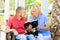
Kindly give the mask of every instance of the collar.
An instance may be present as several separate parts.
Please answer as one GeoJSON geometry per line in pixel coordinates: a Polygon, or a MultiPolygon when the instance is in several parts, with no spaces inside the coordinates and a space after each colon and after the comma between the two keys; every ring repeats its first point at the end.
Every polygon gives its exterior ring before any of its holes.
{"type": "MultiPolygon", "coordinates": [[[[15,14],[14,17],[16,20],[19,20],[15,14]]],[[[23,20],[23,18],[19,19],[22,20],[23,20]]]]}

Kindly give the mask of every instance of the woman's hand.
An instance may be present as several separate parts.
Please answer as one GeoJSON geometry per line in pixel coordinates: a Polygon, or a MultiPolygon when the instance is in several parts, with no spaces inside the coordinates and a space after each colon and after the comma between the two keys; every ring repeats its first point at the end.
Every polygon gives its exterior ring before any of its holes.
{"type": "Polygon", "coordinates": [[[36,28],[34,28],[30,31],[35,32],[36,30],[36,28]]]}
{"type": "Polygon", "coordinates": [[[40,26],[37,26],[37,29],[40,30],[40,26]]]}
{"type": "Polygon", "coordinates": [[[39,30],[41,29],[45,30],[49,30],[50,29],[48,25],[44,26],[37,26],[38,31],[39,30]]]}

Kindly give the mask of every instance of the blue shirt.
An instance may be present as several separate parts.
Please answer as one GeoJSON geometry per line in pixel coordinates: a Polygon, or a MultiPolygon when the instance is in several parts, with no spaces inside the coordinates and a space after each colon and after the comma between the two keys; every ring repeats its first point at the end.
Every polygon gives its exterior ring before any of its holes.
{"type": "MultiPolygon", "coordinates": [[[[48,21],[48,19],[45,15],[41,14],[41,16],[40,14],[38,18],[34,17],[32,17],[30,21],[33,21],[38,20],[38,26],[47,27],[45,26],[48,21]]],[[[40,29],[39,32],[40,33],[44,36],[46,36],[50,35],[50,31],[48,30],[40,29]]]]}

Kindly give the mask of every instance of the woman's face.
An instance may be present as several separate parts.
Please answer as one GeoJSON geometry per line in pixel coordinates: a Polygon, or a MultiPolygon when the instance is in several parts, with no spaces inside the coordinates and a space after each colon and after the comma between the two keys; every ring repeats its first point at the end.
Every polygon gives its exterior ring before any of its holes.
{"type": "Polygon", "coordinates": [[[33,16],[37,16],[38,15],[38,11],[37,8],[31,8],[31,15],[33,16]]]}

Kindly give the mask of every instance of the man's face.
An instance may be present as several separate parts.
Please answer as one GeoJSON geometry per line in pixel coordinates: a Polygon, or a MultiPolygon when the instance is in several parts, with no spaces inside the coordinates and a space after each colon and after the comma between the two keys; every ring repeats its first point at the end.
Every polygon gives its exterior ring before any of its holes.
{"type": "Polygon", "coordinates": [[[26,12],[25,11],[23,8],[18,14],[20,17],[25,17],[26,12]]]}

